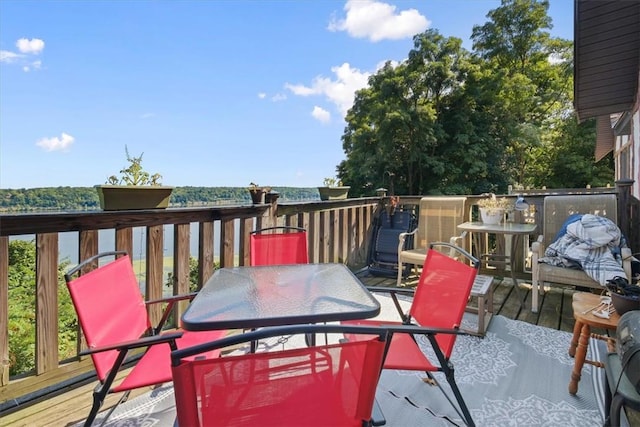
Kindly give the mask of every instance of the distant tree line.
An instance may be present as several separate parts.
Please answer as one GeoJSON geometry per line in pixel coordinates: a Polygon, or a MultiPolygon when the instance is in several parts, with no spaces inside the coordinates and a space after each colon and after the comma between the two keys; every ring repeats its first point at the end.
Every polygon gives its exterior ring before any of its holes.
{"type": "MultiPolygon", "coordinates": [[[[95,187],[42,187],[44,188],[16,189],[0,189],[0,211],[64,210],[69,211],[99,209],[99,199],[95,187]]],[[[186,186],[175,188],[170,199],[171,206],[178,207],[250,202],[250,195],[245,187],[207,187],[186,186]]],[[[281,200],[285,201],[289,200],[294,201],[319,199],[318,188],[274,187],[273,191],[278,191],[281,200]]]]}

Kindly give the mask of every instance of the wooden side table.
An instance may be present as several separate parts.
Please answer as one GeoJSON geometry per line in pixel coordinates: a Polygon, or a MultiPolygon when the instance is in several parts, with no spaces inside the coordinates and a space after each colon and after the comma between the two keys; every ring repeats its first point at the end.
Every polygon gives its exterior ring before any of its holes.
{"type": "Polygon", "coordinates": [[[480,337],[484,337],[490,321],[494,313],[493,302],[493,276],[483,275],[477,275],[474,282],[470,295],[477,298],[477,308],[473,307],[466,307],[466,312],[477,313],[478,317],[477,330],[472,330],[466,332],[480,337]]]}
{"type": "Polygon", "coordinates": [[[590,337],[606,341],[610,352],[614,351],[615,338],[591,333],[591,327],[600,328],[615,331],[617,327],[620,316],[616,311],[612,312],[609,319],[596,317],[593,310],[601,301],[601,296],[586,292],[577,292],[573,295],[572,306],[575,322],[571,344],[568,351],[570,356],[575,358],[574,365],[569,384],[569,393],[575,395],[578,390],[578,383],[581,377],[581,372],[585,362],[595,366],[600,367],[604,367],[604,363],[587,360],[586,355],[590,337]]]}

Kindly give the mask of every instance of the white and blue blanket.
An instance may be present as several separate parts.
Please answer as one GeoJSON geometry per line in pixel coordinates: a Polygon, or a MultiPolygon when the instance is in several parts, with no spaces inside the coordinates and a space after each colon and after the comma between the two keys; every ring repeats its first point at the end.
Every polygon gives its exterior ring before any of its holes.
{"type": "Polygon", "coordinates": [[[584,213],[580,218],[566,225],[566,232],[560,236],[546,248],[544,257],[540,261],[551,265],[584,270],[586,274],[605,287],[608,280],[618,276],[625,276],[619,249],[625,245],[621,232],[614,222],[604,217],[584,213]]]}

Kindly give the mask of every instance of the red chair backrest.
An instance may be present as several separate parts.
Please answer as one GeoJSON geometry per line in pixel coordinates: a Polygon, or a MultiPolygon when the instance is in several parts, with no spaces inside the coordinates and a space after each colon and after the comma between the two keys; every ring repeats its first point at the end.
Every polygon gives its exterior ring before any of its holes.
{"type": "Polygon", "coordinates": [[[306,231],[299,231],[278,233],[269,231],[276,231],[277,228],[271,229],[259,230],[251,234],[250,239],[250,262],[251,266],[268,265],[295,264],[308,264],[307,235],[306,231]]]}
{"type": "MultiPolygon", "coordinates": [[[[107,264],[67,282],[68,287],[78,318],[81,327],[89,348],[93,348],[120,342],[124,342],[140,338],[150,328],[150,323],[143,298],[136,279],[129,256],[125,255],[107,264]]],[[[112,366],[117,355],[117,351],[106,351],[91,355],[99,380],[104,379],[112,366]]]]}
{"type": "Polygon", "coordinates": [[[271,352],[258,353],[201,360],[182,361],[180,365],[172,367],[177,412],[179,425],[197,426],[201,425],[234,426],[274,425],[283,426],[362,426],[364,420],[370,419],[385,346],[383,341],[373,339],[323,346],[271,352]]]}
{"type": "MultiPolygon", "coordinates": [[[[472,286],[478,271],[477,269],[454,259],[434,249],[429,249],[410,310],[411,317],[421,326],[432,328],[443,328],[450,329],[459,327],[469,298],[472,286]]],[[[445,356],[449,357],[452,351],[456,336],[439,334],[436,339],[445,356]]]]}

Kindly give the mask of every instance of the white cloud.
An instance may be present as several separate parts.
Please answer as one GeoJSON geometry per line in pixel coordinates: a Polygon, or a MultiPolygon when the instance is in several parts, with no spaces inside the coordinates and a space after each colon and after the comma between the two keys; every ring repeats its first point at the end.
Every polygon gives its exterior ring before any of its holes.
{"type": "Polygon", "coordinates": [[[329,123],[331,119],[331,114],[326,110],[318,106],[314,106],[313,110],[311,114],[314,118],[322,123],[329,123]]]}
{"type": "Polygon", "coordinates": [[[330,70],[336,75],[334,79],[318,76],[313,79],[311,86],[307,86],[299,84],[295,85],[288,83],[284,86],[296,95],[301,96],[321,95],[325,97],[336,106],[342,115],[344,116],[351,107],[357,90],[367,86],[369,77],[371,73],[367,72],[363,72],[356,68],[352,68],[347,62],[340,66],[334,67],[330,70]]]}
{"type": "Polygon", "coordinates": [[[23,66],[23,70],[24,72],[28,72],[32,70],[37,70],[41,69],[42,62],[38,60],[39,61],[35,61],[30,64],[23,66]]]}
{"type": "Polygon", "coordinates": [[[45,45],[44,41],[40,39],[30,39],[22,38],[16,41],[16,46],[20,53],[4,50],[0,51],[0,62],[9,64],[16,63],[16,65],[21,66],[24,72],[28,72],[34,70],[38,70],[42,68],[42,61],[38,60],[33,61],[29,61],[28,55],[37,55],[41,53],[45,45]]]}
{"type": "Polygon", "coordinates": [[[285,87],[291,91],[296,95],[303,96],[307,96],[316,94],[320,93],[313,88],[310,88],[303,85],[294,85],[287,83],[286,82],[285,87]]]}
{"type": "Polygon", "coordinates": [[[415,9],[409,9],[398,12],[396,6],[378,1],[372,0],[349,0],[345,5],[346,17],[342,19],[332,18],[328,26],[329,31],[346,31],[351,36],[357,38],[368,38],[372,43],[387,39],[396,40],[410,37],[427,29],[431,23],[427,18],[422,15],[415,9]]]}
{"type": "Polygon", "coordinates": [[[20,38],[16,43],[17,48],[21,53],[30,54],[37,54],[41,53],[44,48],[45,44],[43,40],[35,38],[33,39],[20,38]]]}
{"type": "Polygon", "coordinates": [[[42,138],[37,141],[36,145],[42,148],[47,151],[56,151],[68,149],[73,143],[75,139],[74,137],[68,134],[63,132],[60,138],[56,137],[46,138],[42,138]]]}
{"type": "Polygon", "coordinates": [[[146,119],[150,118],[155,117],[155,114],[153,113],[144,113],[140,115],[141,120],[142,119],[146,119]]]}
{"type": "Polygon", "coordinates": [[[0,62],[9,63],[10,63],[14,62],[23,57],[24,56],[13,52],[4,50],[0,50],[0,62]]]}
{"type": "MultiPolygon", "coordinates": [[[[278,93],[270,97],[271,102],[278,102],[283,101],[287,99],[287,95],[282,93],[278,93]]],[[[258,98],[262,99],[266,99],[268,95],[266,94],[268,93],[261,92],[259,93],[258,94],[258,98]]]]}

